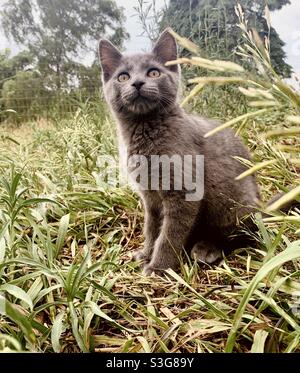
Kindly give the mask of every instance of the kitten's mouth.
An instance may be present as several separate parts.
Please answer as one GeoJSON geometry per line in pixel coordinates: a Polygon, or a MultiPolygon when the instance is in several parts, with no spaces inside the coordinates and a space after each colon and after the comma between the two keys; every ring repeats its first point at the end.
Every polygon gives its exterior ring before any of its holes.
{"type": "Polygon", "coordinates": [[[150,100],[149,97],[147,97],[140,92],[139,91],[133,99],[132,102],[134,103],[139,101],[150,100]]]}
{"type": "Polygon", "coordinates": [[[139,93],[133,98],[132,102],[134,103],[138,101],[140,101],[145,99],[147,98],[143,96],[143,95],[139,93]]]}
{"type": "Polygon", "coordinates": [[[150,97],[147,93],[138,91],[140,92],[136,92],[129,98],[125,99],[125,103],[127,100],[127,108],[131,111],[137,113],[145,113],[151,111],[156,104],[157,100],[153,97],[150,97]]]}

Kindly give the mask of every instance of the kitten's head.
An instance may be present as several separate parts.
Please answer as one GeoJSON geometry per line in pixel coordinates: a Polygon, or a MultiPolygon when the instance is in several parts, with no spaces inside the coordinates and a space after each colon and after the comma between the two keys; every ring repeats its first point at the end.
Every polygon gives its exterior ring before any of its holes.
{"type": "Polygon", "coordinates": [[[177,59],[177,46],[175,40],[167,28],[161,35],[151,53],[147,54],[139,54],[131,56],[126,56],[122,54],[107,40],[101,40],[99,47],[100,61],[102,68],[104,89],[106,98],[116,113],[121,113],[137,115],[142,115],[154,112],[164,112],[169,107],[173,106],[177,100],[177,96],[179,80],[179,69],[178,65],[166,67],[165,62],[177,59]]]}

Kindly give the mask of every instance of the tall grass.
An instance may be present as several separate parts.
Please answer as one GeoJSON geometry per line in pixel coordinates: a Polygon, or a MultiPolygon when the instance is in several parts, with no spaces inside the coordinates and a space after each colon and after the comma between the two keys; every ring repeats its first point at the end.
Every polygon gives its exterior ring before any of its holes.
{"type": "MultiPolygon", "coordinates": [[[[300,228],[299,210],[289,216],[272,214],[266,220],[257,215],[259,248],[245,248],[224,259],[219,266],[199,266],[195,263],[184,263],[179,274],[169,270],[169,276],[146,278],[141,275],[137,263],[132,260],[132,252],[142,244],[142,214],[139,201],[130,189],[106,184],[101,178],[98,157],[105,154],[117,157],[114,125],[103,103],[83,103],[73,117],[55,120],[50,123],[34,122],[16,130],[9,128],[2,133],[0,158],[0,351],[74,352],[231,352],[295,352],[300,350],[299,309],[300,286],[299,282],[300,228]]],[[[250,76],[235,65],[191,59],[188,63],[205,63],[206,67],[224,69],[224,83],[232,83],[232,77],[239,78],[229,90],[227,100],[233,107],[225,116],[245,139],[254,154],[253,164],[249,164],[249,172],[256,170],[264,199],[268,200],[277,191],[296,186],[299,181],[297,165],[300,144],[295,132],[298,125],[299,107],[296,103],[298,95],[273,73],[270,66],[264,66],[266,72],[258,77],[250,76]],[[259,105],[249,109],[233,106],[241,92],[259,105]],[[261,105],[266,101],[277,101],[270,111],[268,105],[261,105]]],[[[194,109],[204,112],[213,109],[203,105],[203,96],[219,99],[213,117],[221,116],[217,109],[223,103],[222,96],[217,94],[220,81],[202,80],[192,84],[203,85],[190,99],[194,109]]],[[[258,56],[252,51],[251,58],[265,58],[265,54],[251,44],[258,56]]],[[[245,43],[256,42],[253,35],[245,31],[250,39],[245,39],[245,43]]]]}
{"type": "MultiPolygon", "coordinates": [[[[270,188],[275,187],[284,192],[281,198],[267,206],[265,211],[269,213],[278,211],[282,206],[300,197],[299,180],[299,153],[300,94],[282,80],[276,73],[271,65],[270,50],[270,44],[267,37],[263,42],[255,30],[250,30],[242,8],[239,4],[234,8],[239,21],[239,27],[243,31],[244,45],[238,47],[238,54],[257,67],[257,74],[253,76],[240,65],[226,61],[212,61],[196,56],[189,58],[181,58],[168,64],[182,63],[216,72],[217,76],[197,77],[189,80],[189,84],[196,84],[181,105],[185,106],[190,100],[198,101],[198,97],[204,89],[212,84],[219,86],[236,84],[240,93],[248,99],[251,110],[229,120],[205,135],[209,137],[229,127],[237,128],[237,133],[248,130],[248,140],[260,150],[259,163],[249,165],[249,170],[237,178],[241,179],[255,172],[260,172],[260,179],[264,181],[264,186],[270,188]]],[[[256,291],[261,281],[268,281],[276,276],[288,261],[294,260],[295,272],[289,273],[286,277],[279,279],[279,285],[270,290],[273,297],[287,279],[292,277],[299,278],[299,273],[300,241],[296,238],[300,232],[300,211],[298,210],[286,217],[281,214],[263,220],[258,216],[258,225],[261,231],[261,240],[267,253],[260,269],[250,283],[241,300],[233,320],[233,325],[227,340],[225,351],[230,352],[235,348],[236,341],[241,329],[241,325],[247,307],[251,298],[256,291]],[[270,237],[267,228],[274,230],[274,222],[282,225],[277,234],[270,237]],[[288,231],[288,224],[290,233],[296,240],[292,242],[282,233],[288,231]],[[284,246],[284,251],[275,256],[276,249],[284,246]]],[[[282,317],[296,330],[295,339],[291,344],[298,345],[299,339],[298,335],[299,329],[298,322],[285,313],[278,310],[282,317]]],[[[191,52],[197,55],[197,49],[190,42],[173,32],[179,43],[191,52]]],[[[262,297],[263,302],[272,307],[277,306],[276,300],[262,297]]],[[[270,29],[270,14],[266,6],[266,21],[270,29]]],[[[260,333],[258,338],[266,343],[267,333],[260,333]]],[[[292,292],[296,299],[299,295],[298,291],[292,292]]]]}

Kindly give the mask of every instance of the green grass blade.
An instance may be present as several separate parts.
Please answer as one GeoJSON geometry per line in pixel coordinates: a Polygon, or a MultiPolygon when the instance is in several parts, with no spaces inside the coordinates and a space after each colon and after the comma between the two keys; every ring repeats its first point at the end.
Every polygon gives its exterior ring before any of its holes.
{"type": "Polygon", "coordinates": [[[55,258],[58,255],[64,244],[66,236],[69,226],[70,218],[70,214],[66,214],[68,215],[63,216],[60,221],[58,233],[56,243],[56,253],[55,258]]]}
{"type": "Polygon", "coordinates": [[[51,341],[54,352],[58,353],[61,351],[61,347],[60,340],[63,330],[63,321],[65,314],[65,312],[60,312],[56,317],[53,324],[51,332],[51,341]]]}
{"type": "Polygon", "coordinates": [[[31,311],[33,310],[33,304],[31,299],[29,295],[22,289],[21,288],[14,285],[6,284],[0,286],[0,291],[7,292],[27,304],[31,311]]]}
{"type": "Polygon", "coordinates": [[[289,261],[296,259],[300,257],[300,241],[296,241],[288,248],[283,252],[274,257],[267,262],[262,267],[257,273],[249,285],[245,292],[234,317],[232,330],[229,334],[225,348],[226,352],[232,352],[237,335],[241,320],[242,320],[244,312],[253,293],[259,284],[271,271],[289,261]]]}

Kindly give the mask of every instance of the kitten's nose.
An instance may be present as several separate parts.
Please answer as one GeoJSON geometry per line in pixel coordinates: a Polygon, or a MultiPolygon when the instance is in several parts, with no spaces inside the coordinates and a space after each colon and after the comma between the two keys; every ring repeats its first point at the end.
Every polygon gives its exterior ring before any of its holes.
{"type": "Polygon", "coordinates": [[[135,81],[132,85],[133,86],[139,91],[141,88],[145,83],[146,82],[142,81],[138,80],[139,81],[135,81]]]}

